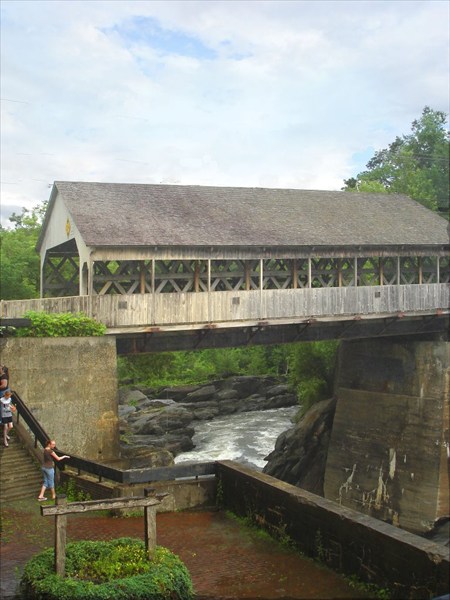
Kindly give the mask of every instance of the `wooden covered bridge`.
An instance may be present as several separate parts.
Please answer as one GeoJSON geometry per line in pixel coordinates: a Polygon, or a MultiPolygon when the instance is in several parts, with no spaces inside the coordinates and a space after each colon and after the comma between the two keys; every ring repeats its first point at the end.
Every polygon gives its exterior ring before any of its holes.
{"type": "Polygon", "coordinates": [[[357,337],[443,331],[448,323],[450,267],[448,221],[407,197],[396,195],[286,189],[241,188],[171,185],[62,182],[54,183],[37,249],[41,257],[41,300],[2,301],[2,317],[21,317],[28,310],[85,313],[107,324],[109,333],[117,335],[123,349],[151,350],[319,339],[326,337],[357,337]]]}

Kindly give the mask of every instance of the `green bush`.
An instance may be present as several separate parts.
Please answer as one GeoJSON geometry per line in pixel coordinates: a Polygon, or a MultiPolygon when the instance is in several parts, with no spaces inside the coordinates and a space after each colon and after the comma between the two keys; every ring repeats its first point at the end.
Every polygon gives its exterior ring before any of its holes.
{"type": "Polygon", "coordinates": [[[159,546],[154,549],[150,561],[146,555],[144,543],[140,540],[131,538],[121,538],[110,541],[82,541],[69,543],[66,547],[66,577],[62,578],[54,573],[54,549],[50,548],[36,555],[26,564],[20,583],[21,593],[30,600],[114,600],[192,600],[194,596],[192,583],[188,570],[179,558],[167,549],[159,546]]]}
{"type": "Polygon", "coordinates": [[[298,401],[301,407],[298,417],[302,416],[316,403],[322,400],[329,398],[331,394],[327,383],[324,379],[313,377],[299,383],[296,389],[297,393],[298,401]]]}
{"type": "Polygon", "coordinates": [[[83,313],[66,313],[50,314],[43,312],[29,311],[24,314],[24,317],[31,320],[31,326],[17,329],[17,337],[74,337],[97,336],[104,335],[106,329],[105,325],[94,320],[83,313]]]}

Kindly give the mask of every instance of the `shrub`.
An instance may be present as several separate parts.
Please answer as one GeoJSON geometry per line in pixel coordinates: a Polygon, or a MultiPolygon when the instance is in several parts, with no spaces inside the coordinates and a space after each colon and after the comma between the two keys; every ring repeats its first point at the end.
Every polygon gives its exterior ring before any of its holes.
{"type": "Polygon", "coordinates": [[[31,326],[17,329],[17,337],[73,337],[100,336],[104,334],[106,330],[106,326],[89,317],[83,313],[64,313],[50,314],[43,312],[29,311],[25,313],[24,317],[31,320],[31,326]]]}
{"type": "Polygon", "coordinates": [[[23,596],[31,600],[109,600],[113,598],[117,600],[192,600],[194,596],[193,587],[188,570],[179,558],[167,549],[159,546],[154,549],[150,561],[146,555],[144,543],[140,540],[131,538],[121,538],[110,541],[82,541],[69,543],[66,547],[66,577],[62,578],[54,573],[54,549],[50,548],[36,555],[26,564],[20,583],[23,596]]]}

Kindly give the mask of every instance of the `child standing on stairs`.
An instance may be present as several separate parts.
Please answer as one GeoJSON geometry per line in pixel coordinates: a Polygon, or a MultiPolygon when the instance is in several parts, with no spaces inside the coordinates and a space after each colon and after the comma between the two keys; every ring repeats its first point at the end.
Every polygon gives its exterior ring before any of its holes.
{"type": "Polygon", "coordinates": [[[9,390],[4,392],[3,396],[0,399],[0,410],[1,422],[3,426],[3,442],[5,447],[8,447],[8,441],[11,437],[7,434],[13,426],[13,420],[12,415],[16,408],[12,403],[12,395],[9,390]]]}

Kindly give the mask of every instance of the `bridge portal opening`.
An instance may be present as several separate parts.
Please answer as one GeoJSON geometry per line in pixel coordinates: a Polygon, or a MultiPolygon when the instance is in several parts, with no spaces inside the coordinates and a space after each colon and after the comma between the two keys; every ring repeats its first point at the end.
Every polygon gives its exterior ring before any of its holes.
{"type": "Polygon", "coordinates": [[[41,273],[42,290],[41,297],[55,297],[76,296],[83,292],[80,288],[80,261],[78,248],[75,239],[71,239],[46,251],[42,266],[41,273]]]}

